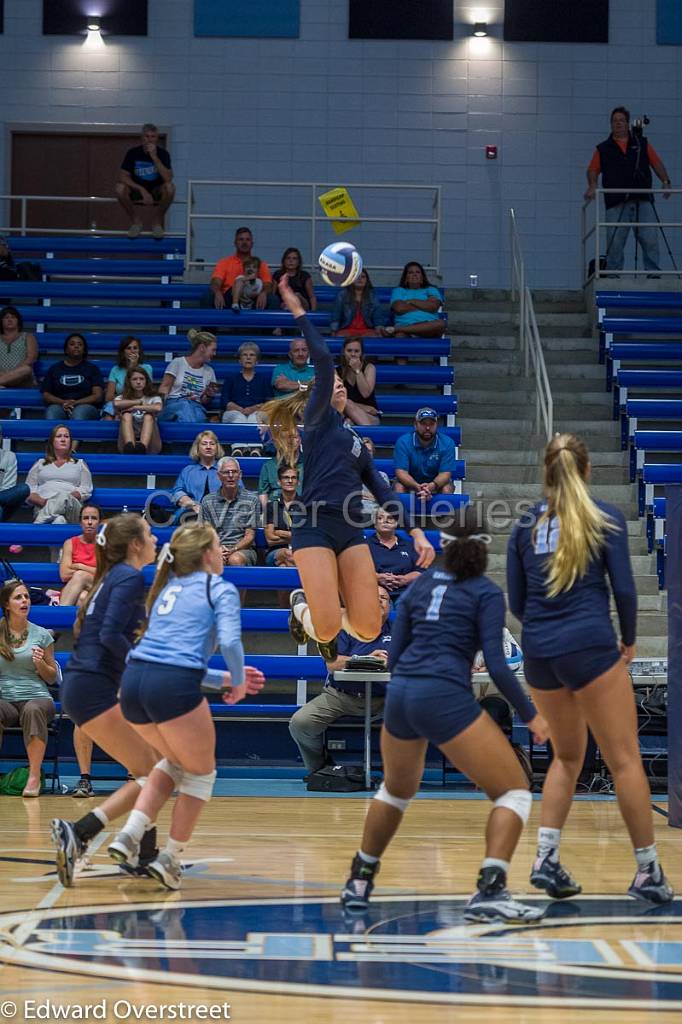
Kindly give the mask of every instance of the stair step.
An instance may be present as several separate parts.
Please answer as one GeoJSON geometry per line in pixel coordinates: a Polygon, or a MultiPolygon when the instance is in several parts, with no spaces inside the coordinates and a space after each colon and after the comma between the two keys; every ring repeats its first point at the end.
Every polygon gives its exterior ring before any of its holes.
{"type": "MultiPolygon", "coordinates": [[[[540,466],[542,445],[539,440],[537,449],[506,451],[503,456],[497,451],[493,449],[474,448],[467,444],[463,452],[467,465],[467,472],[471,466],[497,465],[540,466]]],[[[593,469],[596,475],[600,467],[619,467],[626,469],[629,464],[629,456],[627,452],[596,451],[590,451],[590,458],[593,469]]]]}
{"type": "MultiPolygon", "coordinates": [[[[540,489],[542,482],[542,472],[538,464],[522,465],[517,464],[505,465],[486,465],[477,464],[476,460],[472,459],[470,453],[465,451],[467,490],[473,490],[475,485],[485,482],[515,483],[534,486],[540,489]]],[[[603,485],[619,485],[628,484],[628,470],[623,466],[601,466],[594,476],[595,483],[603,485]]]]}
{"type": "MultiPolygon", "coordinates": [[[[635,580],[638,593],[652,596],[659,594],[657,577],[654,575],[637,576],[635,580]]],[[[491,580],[499,585],[502,590],[506,592],[506,572],[499,569],[489,569],[486,574],[491,580]]]]}

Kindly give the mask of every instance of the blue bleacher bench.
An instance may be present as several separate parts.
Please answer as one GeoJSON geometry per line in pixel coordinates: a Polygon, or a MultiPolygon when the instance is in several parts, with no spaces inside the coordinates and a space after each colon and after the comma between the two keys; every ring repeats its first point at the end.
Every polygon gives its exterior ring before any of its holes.
{"type": "Polygon", "coordinates": [[[50,236],[28,235],[24,236],[10,235],[8,239],[10,249],[13,254],[24,253],[43,253],[41,254],[72,252],[111,253],[124,253],[132,256],[146,253],[184,255],[186,248],[185,236],[167,236],[159,240],[147,237],[140,237],[133,240],[126,238],[110,236],[50,236]]]}
{"type": "MultiPolygon", "coordinates": [[[[191,445],[199,432],[204,429],[212,430],[222,444],[238,444],[255,445],[263,442],[257,425],[216,423],[194,424],[163,422],[159,426],[162,440],[166,443],[184,443],[191,445]]],[[[59,421],[49,421],[45,419],[25,420],[5,419],[0,421],[3,437],[9,439],[46,441],[52,429],[59,421]]],[[[73,437],[80,440],[113,442],[117,439],[119,426],[116,421],[104,421],[70,420],[68,425],[73,437]]],[[[377,446],[388,446],[394,444],[398,437],[410,430],[408,425],[365,427],[361,429],[362,436],[371,438],[377,446]]],[[[461,429],[455,426],[438,428],[457,444],[461,444],[461,429]]]]}
{"type": "MultiPolygon", "coordinates": [[[[193,327],[204,325],[211,327],[262,328],[271,329],[278,327],[291,329],[294,320],[287,311],[255,311],[245,310],[238,314],[233,313],[231,309],[165,308],[117,305],[113,306],[34,306],[16,305],[26,325],[54,323],[75,326],[102,324],[116,324],[125,328],[125,333],[131,333],[137,325],[145,324],[174,327],[180,326],[193,327]]],[[[316,312],[308,314],[309,320],[321,328],[329,327],[330,313],[316,312]]]]}
{"type": "MultiPolygon", "coordinates": [[[[408,366],[379,364],[376,368],[377,385],[408,383],[416,386],[427,385],[439,385],[445,388],[452,385],[454,381],[454,371],[452,367],[421,364],[408,366]]],[[[238,365],[213,364],[217,378],[221,383],[227,376],[238,372],[238,365]]],[[[154,381],[160,381],[167,367],[167,362],[150,361],[145,358],[145,362],[150,362],[154,381]]],[[[105,380],[115,363],[109,359],[91,359],[99,368],[105,380]]],[[[259,363],[256,371],[257,375],[271,379],[275,363],[259,363]]],[[[34,373],[41,380],[52,363],[40,360],[34,364],[34,373]]],[[[4,401],[8,406],[7,394],[10,389],[1,389],[0,394],[0,405],[4,401]]],[[[21,392],[30,393],[30,389],[12,389],[12,394],[21,392]]],[[[21,402],[15,403],[21,407],[21,402]]]]}
{"type": "Polygon", "coordinates": [[[631,399],[626,402],[624,414],[621,418],[621,439],[623,451],[627,448],[629,440],[637,429],[637,423],[639,419],[648,420],[664,420],[671,421],[682,419],[682,400],[674,399],[631,399]]]}
{"type": "Polygon", "coordinates": [[[643,317],[633,318],[604,317],[600,324],[599,343],[599,361],[603,362],[614,341],[614,336],[625,335],[660,334],[668,334],[679,335],[682,339],[682,317],[643,317]]]}
{"type": "Polygon", "coordinates": [[[44,275],[61,277],[72,276],[131,276],[166,277],[181,276],[184,272],[184,259],[83,259],[71,258],[69,259],[42,259],[37,261],[44,275]]]}
{"type": "Polygon", "coordinates": [[[655,487],[682,483],[682,463],[654,463],[643,465],[640,481],[639,510],[640,516],[648,513],[653,507],[655,487]]]}
{"type": "MultiPolygon", "coordinates": [[[[397,415],[406,414],[414,415],[419,408],[427,404],[439,414],[448,417],[454,416],[457,410],[457,399],[456,395],[392,394],[378,393],[377,400],[382,413],[397,415]]],[[[5,389],[0,390],[0,408],[36,408],[43,409],[45,404],[40,390],[25,388],[5,389]]],[[[205,407],[208,412],[221,412],[223,407],[218,394],[205,407]]]]}
{"type": "Polygon", "coordinates": [[[634,483],[638,470],[642,469],[645,464],[647,452],[682,452],[682,430],[666,430],[662,431],[636,430],[631,438],[630,455],[630,479],[634,483]]]}
{"type": "Polygon", "coordinates": [[[640,342],[615,342],[611,345],[606,362],[607,367],[606,390],[610,391],[613,385],[613,380],[620,367],[622,362],[682,362],[682,343],[649,341],[644,340],[640,342]]]}
{"type": "Polygon", "coordinates": [[[206,286],[201,284],[181,284],[120,283],[89,281],[68,282],[18,281],[11,283],[10,291],[15,301],[22,298],[57,299],[85,298],[94,303],[110,300],[187,301],[197,301],[206,290],[206,286]]]}
{"type": "Polygon", "coordinates": [[[682,389],[682,370],[670,370],[639,369],[635,370],[617,370],[614,393],[614,419],[618,417],[619,412],[624,409],[628,398],[628,390],[633,388],[640,389],[682,389]]]}
{"type": "Polygon", "coordinates": [[[600,312],[607,309],[656,309],[671,310],[682,309],[682,292],[612,291],[597,291],[595,295],[595,304],[600,312]]]}
{"type": "MultiPolygon", "coordinates": [[[[121,338],[131,333],[141,341],[146,354],[161,353],[168,359],[176,355],[186,355],[190,349],[185,333],[173,334],[154,332],[139,332],[126,327],[117,332],[85,331],[90,354],[116,352],[121,338]]],[[[371,337],[363,340],[367,356],[379,358],[408,357],[412,367],[425,365],[418,360],[438,358],[444,366],[450,354],[451,338],[420,339],[417,347],[414,339],[376,338],[371,337]]],[[[234,353],[235,359],[239,345],[246,341],[256,341],[263,356],[287,357],[291,338],[268,335],[259,336],[252,334],[218,335],[218,356],[234,353]]],[[[53,353],[61,357],[65,340],[72,331],[39,331],[38,338],[41,353],[53,353]]],[[[331,352],[336,355],[341,351],[344,338],[327,336],[326,340],[331,352]]]]}

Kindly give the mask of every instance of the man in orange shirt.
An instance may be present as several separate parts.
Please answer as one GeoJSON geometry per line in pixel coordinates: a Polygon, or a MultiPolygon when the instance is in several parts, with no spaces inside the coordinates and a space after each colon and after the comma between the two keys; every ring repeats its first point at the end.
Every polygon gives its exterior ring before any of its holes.
{"type": "MultiPolygon", "coordinates": [[[[607,269],[617,271],[623,269],[625,244],[632,224],[640,223],[632,229],[642,251],[644,270],[659,271],[658,234],[656,224],[656,216],[653,204],[653,196],[644,192],[628,192],[652,187],[652,170],[656,173],[665,188],[669,188],[671,184],[666,168],[651,144],[639,131],[630,131],[630,112],[623,106],[614,108],[611,114],[611,136],[597,146],[587,170],[588,187],[584,196],[588,201],[594,199],[600,172],[602,176],[602,187],[606,189],[623,189],[623,193],[605,193],[606,221],[611,224],[623,226],[609,228],[607,232],[607,269]]],[[[663,196],[669,198],[669,192],[663,196]]]]}
{"type": "MultiPolygon", "coordinates": [[[[232,305],[232,287],[236,278],[244,273],[244,261],[252,256],[253,237],[249,227],[238,227],[235,234],[235,253],[219,260],[214,269],[211,277],[207,299],[202,305],[212,306],[216,309],[223,309],[232,305]]],[[[255,300],[256,310],[264,310],[268,303],[268,297],[272,291],[272,278],[267,264],[261,259],[257,275],[263,282],[263,289],[255,300]]]]}

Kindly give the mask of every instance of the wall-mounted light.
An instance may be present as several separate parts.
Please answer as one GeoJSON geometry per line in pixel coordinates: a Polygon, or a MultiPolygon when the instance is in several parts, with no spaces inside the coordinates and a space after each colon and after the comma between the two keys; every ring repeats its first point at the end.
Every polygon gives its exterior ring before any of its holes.
{"type": "Polygon", "coordinates": [[[482,37],[486,37],[488,34],[488,23],[483,21],[479,21],[474,23],[473,30],[473,36],[481,38],[482,37]]]}
{"type": "Polygon", "coordinates": [[[100,32],[101,28],[100,21],[98,18],[92,17],[87,18],[87,32],[100,32]]]}

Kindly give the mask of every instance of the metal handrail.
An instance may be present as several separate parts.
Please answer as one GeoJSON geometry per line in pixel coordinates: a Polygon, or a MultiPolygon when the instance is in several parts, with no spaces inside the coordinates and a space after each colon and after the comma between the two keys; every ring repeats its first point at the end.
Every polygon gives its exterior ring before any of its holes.
{"type": "Polygon", "coordinates": [[[515,213],[512,207],[510,215],[511,257],[511,295],[512,303],[518,301],[519,337],[521,353],[524,360],[524,376],[529,377],[532,368],[536,383],[535,430],[539,429],[542,422],[547,441],[551,440],[553,433],[553,399],[536,318],[532,296],[525,279],[525,267],[515,213]]]}
{"type": "MultiPolygon", "coordinates": [[[[19,232],[22,237],[32,234],[43,235],[92,235],[102,236],[106,235],[119,236],[123,234],[122,230],[93,228],[87,229],[31,227],[27,224],[29,202],[89,203],[108,204],[115,204],[119,202],[116,196],[90,196],[34,195],[0,194],[0,201],[20,202],[20,222],[18,226],[9,224],[4,225],[0,224],[0,234],[7,234],[19,232]]],[[[183,204],[187,201],[176,196],[173,204],[183,204]]]]}
{"type": "MultiPolygon", "coordinates": [[[[602,270],[600,265],[602,244],[609,230],[614,230],[618,225],[607,221],[600,216],[600,196],[611,194],[623,194],[623,188],[596,188],[594,200],[586,200],[583,204],[581,210],[582,245],[584,286],[593,278],[598,279],[609,276],[614,271],[602,270]],[[596,212],[593,226],[588,227],[588,212],[593,207],[596,212]],[[589,261],[594,258],[594,269],[592,274],[588,273],[589,261]],[[594,238],[594,252],[589,256],[590,238],[594,238]]],[[[682,188],[652,187],[642,189],[627,189],[627,195],[644,196],[660,194],[666,196],[682,194],[682,188]]],[[[625,228],[653,227],[664,229],[670,227],[682,227],[682,221],[665,221],[660,219],[654,222],[628,221],[621,226],[625,228]]],[[[634,277],[650,275],[651,270],[643,269],[621,269],[618,273],[634,277]]],[[[672,268],[668,270],[662,269],[655,271],[660,276],[679,276],[680,272],[678,268],[672,268]]]]}
{"type": "MultiPolygon", "coordinates": [[[[312,255],[318,251],[317,226],[322,223],[328,225],[330,218],[319,210],[318,198],[322,191],[336,187],[339,182],[249,181],[239,181],[208,179],[190,179],[188,183],[186,221],[186,268],[204,267],[206,262],[195,254],[194,222],[237,220],[248,223],[257,222],[287,222],[308,224],[310,232],[310,250],[312,255]],[[255,189],[260,188],[307,189],[310,193],[310,212],[305,214],[297,213],[260,214],[246,213],[242,209],[231,212],[195,213],[196,189],[205,186],[255,189]]],[[[415,192],[432,192],[432,217],[379,217],[360,215],[358,219],[361,223],[418,224],[432,226],[431,259],[425,263],[425,270],[440,275],[441,227],[441,185],[392,184],[368,182],[351,182],[344,185],[349,189],[395,190],[415,192]]],[[[369,269],[392,270],[402,270],[402,264],[366,264],[369,269]]]]}

